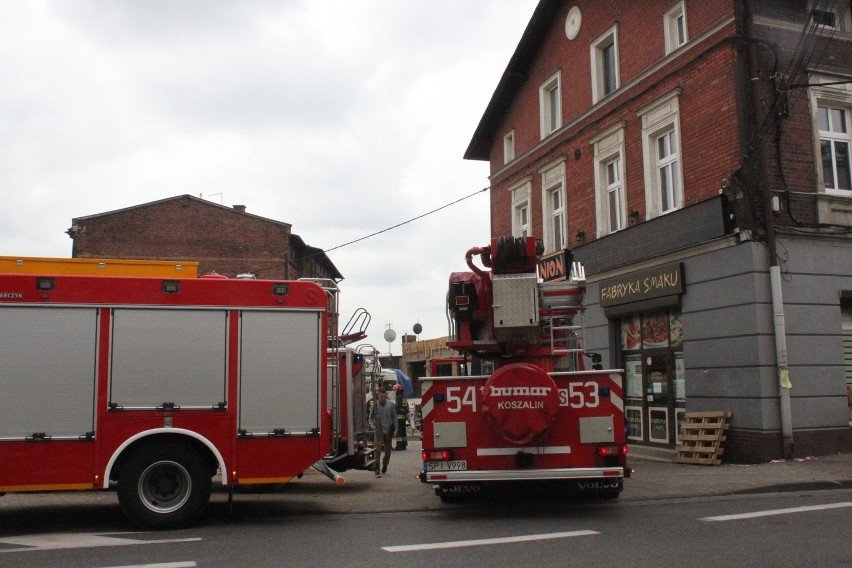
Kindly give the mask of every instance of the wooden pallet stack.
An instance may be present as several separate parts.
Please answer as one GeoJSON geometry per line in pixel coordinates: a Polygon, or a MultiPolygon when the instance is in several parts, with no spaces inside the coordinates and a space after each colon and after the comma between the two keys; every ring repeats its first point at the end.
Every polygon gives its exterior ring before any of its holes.
{"type": "Polygon", "coordinates": [[[703,412],[687,413],[680,437],[681,444],[676,447],[678,454],[674,461],[680,463],[711,465],[719,465],[724,451],[723,443],[726,439],[725,433],[732,412],[716,411],[718,412],[703,412]]]}

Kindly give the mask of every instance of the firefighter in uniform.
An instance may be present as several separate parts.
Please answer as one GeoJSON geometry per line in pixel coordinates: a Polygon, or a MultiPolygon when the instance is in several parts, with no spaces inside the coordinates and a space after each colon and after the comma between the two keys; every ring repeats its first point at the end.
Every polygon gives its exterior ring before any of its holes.
{"type": "Polygon", "coordinates": [[[402,385],[398,384],[393,387],[396,395],[395,401],[397,424],[397,433],[395,451],[407,450],[407,420],[409,409],[408,401],[405,399],[402,385]]]}

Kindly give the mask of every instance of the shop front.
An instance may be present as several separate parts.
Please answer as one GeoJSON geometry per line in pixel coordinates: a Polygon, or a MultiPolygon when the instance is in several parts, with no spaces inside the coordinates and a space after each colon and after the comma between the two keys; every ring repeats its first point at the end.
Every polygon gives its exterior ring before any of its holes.
{"type": "Polygon", "coordinates": [[[671,447],[678,443],[678,434],[686,412],[685,377],[683,355],[683,327],[680,308],[684,287],[682,263],[673,263],[651,269],[624,275],[601,282],[600,299],[604,313],[613,325],[617,357],[625,371],[625,410],[629,440],[638,443],[671,447]]]}

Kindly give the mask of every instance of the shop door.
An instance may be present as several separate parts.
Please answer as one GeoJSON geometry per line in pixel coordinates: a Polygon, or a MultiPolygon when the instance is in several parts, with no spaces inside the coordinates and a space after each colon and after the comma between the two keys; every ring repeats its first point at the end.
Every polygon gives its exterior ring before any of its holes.
{"type": "Polygon", "coordinates": [[[650,352],[646,351],[643,358],[643,385],[647,420],[646,429],[648,442],[663,444],[673,444],[675,440],[675,433],[676,421],[674,417],[675,399],[673,375],[673,365],[669,351],[650,352]]]}
{"type": "Polygon", "coordinates": [[[686,406],[681,314],[676,310],[625,317],[620,323],[622,356],[625,373],[625,416],[628,428],[628,441],[673,446],[679,443],[678,437],[679,427],[683,422],[686,406]]]}

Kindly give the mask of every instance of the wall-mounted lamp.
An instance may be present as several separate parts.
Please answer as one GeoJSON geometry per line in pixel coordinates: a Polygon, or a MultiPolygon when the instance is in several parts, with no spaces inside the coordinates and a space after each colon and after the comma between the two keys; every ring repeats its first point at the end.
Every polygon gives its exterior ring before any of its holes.
{"type": "Polygon", "coordinates": [[[576,237],[576,241],[579,243],[583,243],[585,240],[585,232],[581,230],[577,232],[576,237]]]}
{"type": "Polygon", "coordinates": [[[629,223],[631,226],[636,224],[638,222],[639,216],[639,212],[634,210],[629,215],[629,223]]]}

